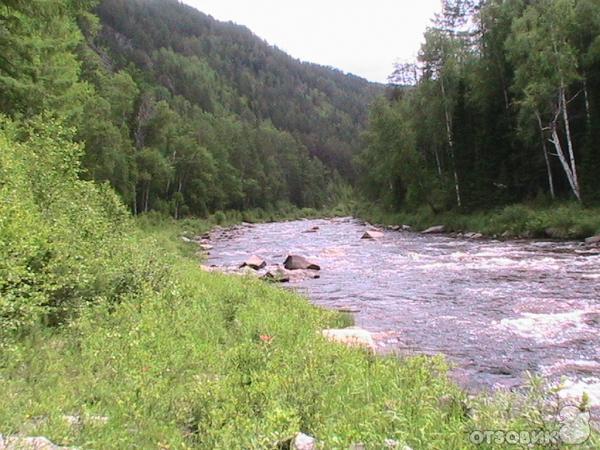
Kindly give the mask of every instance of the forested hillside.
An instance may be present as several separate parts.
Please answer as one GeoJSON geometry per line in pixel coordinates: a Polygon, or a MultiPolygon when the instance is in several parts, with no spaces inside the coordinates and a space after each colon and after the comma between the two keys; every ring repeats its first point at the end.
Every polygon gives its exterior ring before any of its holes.
{"type": "Polygon", "coordinates": [[[82,177],[111,183],[135,213],[156,210],[178,217],[231,209],[274,208],[288,203],[301,207],[320,207],[334,198],[338,189],[353,175],[352,158],[358,150],[359,135],[366,122],[369,103],[381,92],[382,87],[332,69],[298,61],[261,40],[242,26],[220,22],[174,0],[108,0],[100,2],[29,2],[14,0],[5,6],[9,33],[3,35],[0,111],[14,117],[31,117],[44,111],[64,118],[64,123],[78,129],[74,138],[85,145],[82,177]]]}
{"type": "Polygon", "coordinates": [[[600,26],[600,0],[577,0],[499,1],[445,0],[443,11],[428,30],[417,61],[398,65],[390,80],[397,88],[391,88],[386,99],[380,99],[371,112],[370,128],[367,136],[368,148],[362,155],[365,191],[388,207],[414,210],[422,206],[436,212],[454,209],[469,211],[531,200],[570,199],[590,204],[600,201],[600,26]]]}

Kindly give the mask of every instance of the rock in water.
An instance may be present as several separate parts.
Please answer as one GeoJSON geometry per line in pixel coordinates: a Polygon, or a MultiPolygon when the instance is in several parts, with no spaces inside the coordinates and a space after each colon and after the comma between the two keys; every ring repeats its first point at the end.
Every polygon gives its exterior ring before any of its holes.
{"type": "Polygon", "coordinates": [[[298,433],[294,439],[292,448],[295,450],[316,450],[316,439],[303,433],[298,433]]]}
{"type": "Polygon", "coordinates": [[[384,237],[384,233],[379,231],[371,230],[367,230],[363,235],[361,239],[371,239],[371,240],[383,238],[384,237]]]}
{"type": "Polygon", "coordinates": [[[348,327],[350,328],[338,329],[327,329],[322,331],[322,335],[330,341],[340,343],[352,347],[363,347],[375,350],[375,342],[370,332],[358,327],[348,327]]]}
{"type": "Polygon", "coordinates": [[[320,266],[309,261],[302,256],[296,255],[289,255],[284,262],[284,267],[289,270],[308,270],[306,269],[315,270],[320,270],[320,266]]]}
{"type": "Polygon", "coordinates": [[[266,266],[266,262],[261,258],[255,255],[253,255],[240,265],[240,268],[249,267],[255,270],[259,270],[265,267],[266,266]]]}
{"type": "Polygon", "coordinates": [[[422,232],[423,234],[427,234],[444,233],[445,231],[445,226],[443,225],[439,225],[437,226],[433,226],[427,229],[422,232]]]}

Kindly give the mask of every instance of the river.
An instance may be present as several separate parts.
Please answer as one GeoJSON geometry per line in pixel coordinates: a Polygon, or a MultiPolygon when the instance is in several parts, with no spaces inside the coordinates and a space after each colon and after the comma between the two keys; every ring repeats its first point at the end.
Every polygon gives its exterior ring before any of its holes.
{"type": "Polygon", "coordinates": [[[453,377],[467,389],[498,388],[514,388],[522,385],[527,371],[543,375],[551,383],[565,377],[565,395],[577,395],[586,390],[595,406],[600,404],[600,249],[590,249],[576,242],[474,240],[406,232],[385,231],[384,238],[377,240],[360,240],[366,228],[362,222],[351,218],[328,220],[307,220],[247,226],[215,234],[208,263],[221,267],[237,266],[248,256],[256,254],[270,263],[282,263],[287,254],[301,254],[321,265],[321,277],[289,285],[301,291],[316,304],[328,308],[353,311],[357,326],[388,336],[379,343],[383,351],[405,353],[445,354],[454,366],[453,377]],[[311,227],[320,227],[316,233],[305,233],[311,227]]]}

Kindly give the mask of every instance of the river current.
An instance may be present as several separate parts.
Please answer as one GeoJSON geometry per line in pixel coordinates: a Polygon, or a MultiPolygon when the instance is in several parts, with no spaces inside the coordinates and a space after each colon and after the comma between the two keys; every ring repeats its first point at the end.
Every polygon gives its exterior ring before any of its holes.
{"type": "Polygon", "coordinates": [[[366,227],[361,221],[350,218],[328,220],[307,220],[247,226],[215,235],[208,263],[221,267],[237,266],[251,255],[258,255],[271,264],[282,263],[288,253],[302,255],[321,265],[321,277],[290,284],[320,306],[353,312],[357,326],[388,336],[379,342],[383,352],[445,354],[454,367],[453,376],[464,387],[474,390],[485,388],[512,388],[522,385],[527,371],[543,375],[551,384],[563,378],[566,395],[576,396],[586,391],[595,406],[600,405],[600,249],[588,248],[577,242],[475,240],[407,232],[385,231],[383,238],[376,240],[361,240],[366,227]],[[312,227],[318,227],[318,232],[306,233],[312,227]]]}

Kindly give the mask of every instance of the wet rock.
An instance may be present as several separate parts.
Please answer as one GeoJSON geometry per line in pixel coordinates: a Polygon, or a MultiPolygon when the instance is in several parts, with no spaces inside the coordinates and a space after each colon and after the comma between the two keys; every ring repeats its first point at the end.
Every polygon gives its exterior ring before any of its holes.
{"type": "Polygon", "coordinates": [[[399,231],[403,228],[399,225],[391,225],[393,226],[389,226],[388,229],[392,231],[399,231]]]}
{"type": "Polygon", "coordinates": [[[481,233],[471,232],[464,234],[464,237],[470,239],[480,239],[484,236],[481,233]]]}
{"type": "Polygon", "coordinates": [[[346,345],[350,347],[361,347],[373,350],[375,349],[375,342],[371,333],[368,331],[358,327],[348,327],[350,328],[336,329],[330,329],[322,330],[322,335],[331,342],[335,342],[346,345]]]}
{"type": "Polygon", "coordinates": [[[265,267],[266,267],[266,262],[261,258],[255,255],[253,255],[240,265],[240,268],[243,268],[248,267],[255,270],[259,270],[265,267]]]}
{"type": "Polygon", "coordinates": [[[201,250],[208,251],[212,250],[214,247],[212,245],[206,244],[201,244],[199,245],[201,249],[201,250]]]}
{"type": "Polygon", "coordinates": [[[284,269],[280,268],[278,268],[271,270],[267,271],[262,277],[264,279],[268,281],[283,283],[286,283],[290,281],[290,276],[288,272],[284,269]]]}
{"type": "Polygon", "coordinates": [[[403,224],[401,228],[402,228],[403,231],[411,231],[412,229],[413,228],[409,225],[403,224]]]}
{"type": "Polygon", "coordinates": [[[316,450],[317,447],[317,443],[316,439],[310,436],[303,433],[298,433],[294,439],[292,446],[292,449],[297,450],[316,450]]]}
{"type": "Polygon", "coordinates": [[[303,233],[315,233],[319,231],[320,229],[320,227],[318,226],[313,226],[313,227],[304,231],[303,233]]]}
{"type": "Polygon", "coordinates": [[[298,255],[288,255],[284,263],[284,267],[289,270],[320,270],[320,266],[307,260],[305,257],[298,255]]]}
{"type": "Polygon", "coordinates": [[[437,226],[433,226],[429,228],[428,228],[421,233],[425,234],[429,234],[444,233],[445,231],[445,226],[443,225],[439,225],[437,226]]]}
{"type": "Polygon", "coordinates": [[[585,243],[589,245],[600,244],[600,235],[595,235],[597,236],[590,237],[586,239],[585,238],[585,243]]]}
{"type": "Polygon", "coordinates": [[[372,230],[368,230],[362,235],[361,239],[365,239],[374,240],[379,239],[384,237],[384,233],[379,231],[372,230]]]}
{"type": "Polygon", "coordinates": [[[51,441],[44,437],[33,437],[11,436],[6,436],[0,435],[0,450],[74,450],[74,447],[64,447],[53,444],[51,441]]]}

